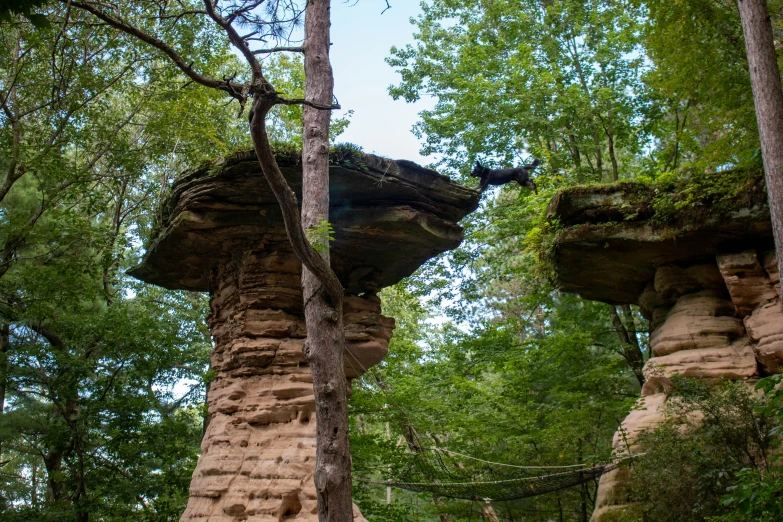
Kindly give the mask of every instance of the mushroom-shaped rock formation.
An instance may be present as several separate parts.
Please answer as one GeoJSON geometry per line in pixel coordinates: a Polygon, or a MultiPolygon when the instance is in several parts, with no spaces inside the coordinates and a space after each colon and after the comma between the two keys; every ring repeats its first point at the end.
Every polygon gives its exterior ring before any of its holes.
{"type": "MultiPolygon", "coordinates": [[[[722,378],[753,381],[762,373],[776,373],[783,364],[783,308],[770,219],[763,187],[756,185],[734,199],[728,198],[716,209],[708,203],[689,207],[662,219],[655,214],[657,195],[648,184],[622,183],[564,190],[551,201],[547,211],[549,219],[559,225],[549,257],[560,289],[581,294],[584,298],[615,304],[636,304],[649,321],[652,356],[644,367],[645,382],[638,406],[627,416],[613,443],[617,455],[632,451],[640,430],[658,425],[663,419],[661,410],[670,390],[668,377],[675,374],[700,378],[722,378]]],[[[628,468],[620,468],[601,477],[593,521],[608,519],[627,503],[628,468]]]]}
{"type": "MultiPolygon", "coordinates": [[[[171,289],[209,291],[211,311],[208,321],[215,343],[210,365],[216,376],[210,383],[207,400],[210,418],[202,443],[202,453],[192,478],[190,499],[182,521],[237,522],[317,521],[317,511],[313,475],[315,463],[315,411],[311,374],[302,351],[306,336],[300,280],[301,267],[288,242],[279,208],[252,153],[241,153],[205,165],[179,178],[161,207],[155,234],[142,263],[129,272],[136,278],[171,289]]],[[[431,257],[458,246],[464,234],[457,222],[477,207],[479,194],[413,162],[388,160],[350,150],[330,168],[330,221],[335,231],[331,251],[332,266],[345,287],[344,318],[346,344],[345,371],[347,379],[356,378],[385,357],[395,320],[382,316],[377,291],[406,277],[431,257]]],[[[278,154],[277,161],[290,185],[300,194],[301,171],[296,154],[278,154]]],[[[355,520],[364,520],[355,508],[355,520]]]]}

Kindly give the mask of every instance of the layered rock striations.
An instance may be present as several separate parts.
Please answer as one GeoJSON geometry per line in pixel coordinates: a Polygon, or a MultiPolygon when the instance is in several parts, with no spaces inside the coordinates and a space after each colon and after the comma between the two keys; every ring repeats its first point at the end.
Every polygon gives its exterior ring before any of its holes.
{"type": "MultiPolygon", "coordinates": [[[[170,288],[211,292],[209,324],[215,344],[210,363],[215,374],[208,391],[209,420],[202,443],[202,453],[191,482],[190,499],[182,521],[221,522],[317,521],[317,510],[313,477],[316,451],[314,401],[311,375],[303,351],[306,338],[300,282],[301,266],[288,244],[279,210],[253,155],[249,153],[210,163],[180,178],[161,208],[158,231],[142,264],[130,271],[135,277],[170,288]]],[[[456,184],[433,171],[405,161],[393,161],[353,152],[348,159],[330,168],[330,220],[335,231],[331,261],[346,290],[343,313],[346,343],[345,373],[348,380],[358,377],[386,356],[395,321],[382,315],[376,291],[407,276],[433,255],[458,246],[463,236],[457,221],[478,206],[478,193],[456,184]]],[[[277,157],[279,165],[296,192],[300,190],[301,172],[295,155],[277,157]]],[[[355,508],[354,520],[364,520],[355,508]]]]}
{"type": "MultiPolygon", "coordinates": [[[[663,407],[671,390],[669,378],[673,375],[710,379],[722,378],[754,382],[759,376],[778,372],[783,362],[783,308],[769,214],[763,198],[724,212],[693,212],[669,222],[657,222],[652,209],[653,191],[646,185],[628,183],[562,191],[550,204],[547,216],[560,225],[550,256],[560,287],[588,298],[614,304],[636,304],[650,323],[650,347],[653,354],[644,367],[645,382],[639,403],[623,422],[612,444],[617,455],[632,453],[639,432],[663,422],[663,407]]],[[[602,476],[592,521],[607,519],[628,505],[628,468],[621,468],[602,476]]]]}

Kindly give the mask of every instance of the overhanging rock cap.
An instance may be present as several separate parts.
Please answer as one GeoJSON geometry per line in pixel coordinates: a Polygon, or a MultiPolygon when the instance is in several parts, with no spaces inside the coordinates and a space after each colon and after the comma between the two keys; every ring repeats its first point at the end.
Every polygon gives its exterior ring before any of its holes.
{"type": "MultiPolygon", "coordinates": [[[[392,160],[356,151],[349,151],[330,166],[330,221],[335,231],[331,249],[332,266],[349,293],[376,291],[409,275],[428,259],[459,245],[464,235],[458,221],[478,207],[479,191],[465,187],[434,171],[405,160],[392,160]]],[[[289,248],[280,210],[251,150],[207,163],[180,177],[172,186],[170,195],[162,202],[154,233],[142,262],[127,273],[146,282],[172,289],[207,291],[210,272],[222,257],[246,245],[272,249],[289,248]]],[[[301,197],[301,166],[298,154],[277,154],[277,162],[292,189],[301,197]]]]}
{"type": "Polygon", "coordinates": [[[636,304],[641,293],[653,278],[658,266],[682,264],[712,258],[726,247],[740,245],[772,247],[772,232],[762,175],[758,184],[750,186],[731,210],[718,212],[706,205],[686,208],[663,224],[654,220],[654,188],[649,184],[629,182],[569,188],[558,193],[550,202],[547,209],[547,218],[560,224],[549,256],[556,276],[556,285],[564,291],[576,293],[587,299],[616,304],[636,304]]]}

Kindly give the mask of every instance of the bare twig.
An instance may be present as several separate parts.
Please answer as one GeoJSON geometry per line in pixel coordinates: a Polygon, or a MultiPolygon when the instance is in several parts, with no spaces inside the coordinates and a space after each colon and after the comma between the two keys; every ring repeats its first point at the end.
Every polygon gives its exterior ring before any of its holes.
{"type": "Polygon", "coordinates": [[[296,47],[277,47],[265,49],[254,50],[252,54],[266,54],[278,52],[297,52],[302,53],[304,52],[304,48],[300,46],[296,47]]]}
{"type": "MultiPolygon", "coordinates": [[[[89,12],[109,25],[137,38],[142,41],[164,52],[182,72],[194,81],[204,86],[221,90],[227,92],[233,97],[239,99],[240,93],[247,92],[247,89],[237,89],[223,81],[198,73],[185,61],[181,55],[170,46],[158,38],[143,31],[136,27],[131,25],[120,19],[118,15],[112,15],[97,7],[94,3],[68,0],[75,7],[89,12]]],[[[204,0],[208,11],[214,12],[213,6],[209,0],[204,0]]],[[[59,0],[64,4],[67,0],[59,0]]]]}

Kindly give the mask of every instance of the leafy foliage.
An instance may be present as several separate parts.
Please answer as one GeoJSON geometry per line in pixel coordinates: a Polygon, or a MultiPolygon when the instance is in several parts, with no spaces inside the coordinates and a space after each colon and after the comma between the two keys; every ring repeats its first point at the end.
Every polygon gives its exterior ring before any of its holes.
{"type": "MultiPolygon", "coordinates": [[[[269,79],[273,79],[275,87],[281,95],[290,98],[303,98],[305,80],[303,60],[299,55],[293,57],[283,54],[274,54],[264,61],[265,74],[269,79]]],[[[278,105],[271,110],[267,122],[267,129],[275,149],[283,147],[293,147],[301,151],[302,143],[302,105],[278,105]]],[[[349,110],[341,117],[332,117],[329,130],[330,140],[334,141],[343,132],[350,122],[353,111],[349,110]]]]}
{"type": "MultiPolygon", "coordinates": [[[[351,407],[353,465],[357,476],[378,479],[396,475],[407,462],[412,427],[431,444],[499,463],[544,466],[607,461],[613,433],[639,393],[638,364],[649,356],[646,321],[637,310],[584,301],[553,289],[547,258],[561,224],[545,220],[545,206],[560,190],[612,180],[635,180],[649,198],[650,213],[659,225],[751,205],[763,198],[755,121],[739,22],[734,2],[699,0],[546,1],[427,0],[415,23],[417,43],[392,50],[388,61],[402,76],[390,95],[410,102],[431,95],[437,102],[414,129],[438,167],[466,183],[469,166],[478,158],[492,166],[511,166],[533,156],[545,160],[536,178],[538,196],[510,186],[488,193],[478,211],[466,219],[463,245],[382,294],[385,314],[398,319],[388,358],[355,384],[351,407]]],[[[205,297],[150,288],[123,275],[142,255],[140,245],[154,234],[154,210],[179,172],[251,144],[235,109],[213,92],[196,86],[145,46],[84,17],[79,10],[32,0],[4,3],[0,11],[0,171],[4,173],[0,193],[0,517],[4,520],[176,520],[183,509],[205,414],[201,405],[211,344],[203,323],[205,297]]],[[[636,464],[640,519],[780,520],[782,467],[775,456],[783,396],[772,379],[760,382],[766,393],[761,403],[741,384],[712,388],[683,380],[670,410],[670,422],[647,435],[648,456],[636,464]],[[707,412],[696,424],[694,411],[707,412]]],[[[165,22],[151,15],[158,4],[118,3],[125,18],[185,50],[200,72],[245,81],[247,74],[213,27],[197,16],[165,22]]],[[[356,481],[354,497],[370,521],[473,520],[486,516],[486,505],[393,491],[388,504],[385,488],[356,481]]],[[[502,520],[587,520],[595,502],[596,483],[574,489],[493,506],[502,520]]],[[[279,155],[295,155],[301,146],[301,106],[280,105],[267,122],[279,155]]],[[[264,59],[264,70],[283,96],[302,98],[305,72],[298,56],[276,55],[264,59]]],[[[329,153],[332,164],[365,170],[360,148],[339,144],[329,153]]],[[[327,220],[309,231],[316,247],[333,239],[327,220]]],[[[347,126],[348,117],[332,121],[332,139],[347,126]]],[[[268,27],[270,39],[284,37],[279,20],[268,27]]],[[[778,31],[781,11],[777,0],[769,4],[778,31]]]]}
{"type": "Polygon", "coordinates": [[[338,165],[348,169],[356,170],[366,172],[368,171],[368,167],[363,158],[363,151],[361,147],[350,143],[338,143],[333,146],[330,151],[329,160],[330,165],[338,165]]]}
{"type": "Polygon", "coordinates": [[[50,25],[48,19],[42,14],[35,12],[51,0],[6,0],[0,7],[0,21],[9,22],[13,20],[14,15],[24,16],[31,24],[37,28],[48,28],[50,25]]]}
{"type": "MultiPolygon", "coordinates": [[[[202,407],[211,341],[203,319],[207,312],[206,296],[151,287],[126,277],[124,271],[137,263],[143,252],[140,246],[151,233],[156,203],[179,171],[250,144],[243,124],[218,93],[189,84],[183,76],[162,65],[152,49],[90,20],[78,10],[53,4],[43,11],[56,27],[36,28],[20,17],[0,24],[0,164],[3,174],[0,186],[0,517],[4,520],[131,520],[150,521],[178,520],[187,500],[188,485],[198,456],[205,412],[202,407]]],[[[231,75],[237,60],[206,23],[164,24],[169,37],[190,48],[205,70],[216,75],[231,75]]],[[[151,22],[140,15],[135,20],[142,25],[151,22]]]]}
{"type": "MultiPolygon", "coordinates": [[[[402,295],[418,303],[417,329],[397,331],[391,349],[406,356],[388,359],[365,377],[351,401],[359,432],[353,450],[385,457],[382,465],[363,467],[363,458],[353,460],[357,476],[385,477],[384,469],[401,457],[370,447],[377,436],[405,447],[405,424],[412,424],[435,444],[497,462],[524,464],[575,462],[607,457],[610,435],[638,393],[639,364],[648,358],[647,323],[633,307],[615,308],[560,294],[549,283],[554,275],[547,260],[562,224],[546,220],[545,205],[561,190],[580,190],[581,185],[623,179],[644,198],[644,209],[629,209],[623,219],[652,218],[659,225],[729,214],[765,200],[743,42],[735,6],[729,2],[666,2],[637,0],[616,2],[427,0],[414,21],[416,44],[392,49],[388,62],[400,73],[400,82],[389,89],[391,96],[411,102],[431,95],[436,107],[423,111],[414,132],[423,140],[422,154],[436,156],[436,166],[464,182],[475,159],[506,168],[531,156],[545,160],[536,179],[538,196],[508,186],[487,195],[477,212],[465,219],[466,240],[460,248],[425,266],[400,287],[382,294],[386,308],[405,314],[396,304],[402,295]]],[[[653,435],[669,441],[660,452],[688,464],[676,470],[649,464],[659,495],[672,502],[671,513],[695,519],[714,513],[742,465],[722,462],[725,453],[704,451],[705,443],[687,439],[678,429],[653,435]],[[703,498],[685,514],[677,510],[696,497],[703,498]],[[684,483],[684,492],[674,491],[673,476],[684,483]]],[[[589,488],[494,507],[500,519],[586,520],[592,507],[594,489],[589,488]]],[[[446,515],[457,521],[480,515],[481,507],[395,492],[401,504],[414,505],[425,521],[446,515]]],[[[710,398],[728,408],[720,414],[735,423],[751,422],[730,407],[753,407],[750,398],[727,388],[724,398],[710,398]]],[[[385,505],[383,492],[358,483],[355,491],[363,510],[385,505]]],[[[765,490],[774,499],[777,482],[755,483],[746,476],[744,492],[765,490]]],[[[652,520],[669,519],[664,505],[639,515],[652,520]]],[[[691,399],[702,407],[708,399],[691,389],[691,399]]],[[[778,25],[779,10],[774,5],[769,9],[778,25]]]]}
{"type": "Polygon", "coordinates": [[[626,514],[624,520],[775,520],[783,506],[779,487],[781,468],[775,463],[774,450],[779,444],[780,399],[770,380],[762,381],[760,388],[766,388],[768,394],[758,396],[747,384],[740,382],[726,382],[715,384],[679,378],[674,380],[674,392],[666,407],[667,422],[640,437],[641,450],[645,454],[636,461],[631,485],[632,497],[639,502],[635,512],[626,514]]]}
{"type": "Polygon", "coordinates": [[[418,29],[416,45],[393,49],[389,64],[399,69],[403,82],[389,89],[393,97],[413,101],[425,94],[436,96],[436,108],[422,113],[415,132],[427,141],[422,153],[444,155],[441,164],[457,169],[471,164],[478,156],[487,156],[505,166],[522,159],[525,152],[542,159],[555,171],[571,168],[580,181],[599,180],[608,175],[616,179],[625,155],[638,151],[645,138],[636,123],[640,109],[635,98],[641,94],[639,36],[640,11],[626,2],[585,2],[565,0],[549,3],[502,1],[489,4],[473,0],[457,2],[436,0],[423,4],[423,14],[414,22],[418,29]]]}
{"type": "MultiPolygon", "coordinates": [[[[602,307],[566,295],[540,310],[540,316],[528,321],[512,312],[505,319],[483,320],[467,333],[453,323],[427,324],[427,314],[419,300],[401,285],[383,293],[385,312],[401,319],[392,342],[389,358],[368,373],[356,388],[351,403],[355,434],[352,444],[356,477],[379,478],[395,477],[394,467],[409,460],[398,454],[407,449],[407,426],[414,426],[425,442],[494,462],[522,465],[557,465],[602,462],[608,458],[611,434],[637,394],[638,386],[628,373],[626,363],[617,354],[598,345],[597,339],[613,342],[606,333],[602,307]],[[389,437],[383,436],[388,424],[389,437]],[[387,446],[396,442],[396,450],[387,446]]],[[[595,483],[580,489],[505,504],[511,516],[557,516],[559,509],[592,511],[595,483]]],[[[441,499],[437,501],[394,491],[396,502],[412,507],[418,502],[417,513],[450,513],[457,520],[468,519],[476,506],[463,502],[441,499]],[[430,500],[426,512],[420,505],[425,500],[430,500]]],[[[375,486],[357,483],[357,498],[368,498],[359,506],[370,511],[383,504],[383,493],[375,486]]]]}
{"type": "Polygon", "coordinates": [[[329,242],[334,241],[334,230],[330,222],[325,219],[321,219],[314,225],[306,229],[306,235],[308,240],[319,254],[323,254],[327,252],[329,242]]]}

